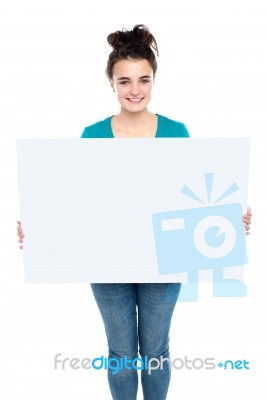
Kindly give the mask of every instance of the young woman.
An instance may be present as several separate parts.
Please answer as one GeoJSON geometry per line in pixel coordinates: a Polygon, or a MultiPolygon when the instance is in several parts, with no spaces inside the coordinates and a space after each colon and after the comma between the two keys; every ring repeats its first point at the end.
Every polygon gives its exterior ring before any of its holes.
{"type": "MultiPolygon", "coordinates": [[[[106,40],[113,49],[109,56],[107,64],[106,73],[112,88],[116,94],[121,107],[119,114],[107,118],[85,128],[81,138],[125,138],[190,137],[184,124],[150,112],[147,107],[150,101],[157,67],[156,56],[158,49],[156,40],[145,25],[137,25],[130,31],[124,30],[111,33],[106,40]]],[[[158,365],[157,360],[170,357],[169,348],[169,335],[171,320],[180,289],[180,283],[134,283],[100,284],[90,284],[103,321],[109,349],[110,365],[116,366],[119,360],[127,358],[129,367],[131,361],[138,357],[138,352],[143,360],[150,360],[155,358],[150,365],[158,365]],[[165,294],[171,290],[171,302],[165,294]]],[[[162,400],[166,399],[171,373],[169,364],[167,361],[149,373],[148,369],[142,369],[141,374],[142,387],[145,400],[162,400]]],[[[113,400],[137,400],[138,376],[136,369],[123,367],[118,373],[114,374],[112,369],[108,368],[108,380],[113,400]]],[[[247,235],[250,228],[251,216],[251,211],[248,207],[247,214],[242,217],[247,235]]],[[[24,236],[20,221],[18,221],[18,228],[19,242],[23,243],[24,236]]]]}

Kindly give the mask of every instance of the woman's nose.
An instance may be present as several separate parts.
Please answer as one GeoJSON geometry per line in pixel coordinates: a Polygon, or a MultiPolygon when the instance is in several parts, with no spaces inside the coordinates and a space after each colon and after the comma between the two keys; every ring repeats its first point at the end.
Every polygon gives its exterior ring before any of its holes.
{"type": "Polygon", "coordinates": [[[136,97],[138,96],[140,92],[140,88],[139,88],[138,84],[132,84],[130,90],[130,95],[131,93],[132,97],[136,97]]]}

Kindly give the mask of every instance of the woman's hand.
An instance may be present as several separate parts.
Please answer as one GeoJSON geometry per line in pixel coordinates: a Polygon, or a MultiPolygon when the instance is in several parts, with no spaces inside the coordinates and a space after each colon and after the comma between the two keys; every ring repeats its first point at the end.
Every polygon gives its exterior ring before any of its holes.
{"type": "MultiPolygon", "coordinates": [[[[19,243],[23,243],[23,238],[26,236],[23,233],[22,227],[21,225],[21,221],[17,221],[17,233],[19,237],[18,241],[19,243]]],[[[22,249],[23,249],[23,245],[20,245],[19,248],[22,249]]]]}
{"type": "Polygon", "coordinates": [[[246,235],[249,235],[250,234],[249,229],[250,231],[251,217],[252,217],[251,208],[249,207],[247,207],[247,214],[243,215],[243,221],[246,233],[246,235]]]}

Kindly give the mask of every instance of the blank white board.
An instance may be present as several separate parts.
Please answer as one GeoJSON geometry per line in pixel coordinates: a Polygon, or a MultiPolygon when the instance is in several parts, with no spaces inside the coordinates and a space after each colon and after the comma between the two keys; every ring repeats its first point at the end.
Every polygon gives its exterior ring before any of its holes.
{"type": "MultiPolygon", "coordinates": [[[[244,213],[247,204],[249,155],[249,138],[164,138],[152,139],[17,139],[17,153],[20,208],[20,215],[25,236],[23,255],[26,282],[84,282],[175,282],[184,281],[187,269],[186,261],[173,272],[160,272],[158,261],[153,216],[159,213],[211,207],[218,205],[240,204],[244,213]],[[238,188],[217,202],[219,198],[235,182],[238,188]],[[198,200],[182,192],[185,185],[197,196],[198,200]]],[[[188,255],[195,244],[189,236],[182,245],[182,252],[188,255]]],[[[172,230],[170,218],[161,223],[162,231],[172,230]]],[[[199,271],[207,267],[195,262],[195,269],[199,271]]],[[[180,243],[176,243],[176,251],[181,252],[180,243]]],[[[215,260],[213,268],[218,264],[215,260]]]]}

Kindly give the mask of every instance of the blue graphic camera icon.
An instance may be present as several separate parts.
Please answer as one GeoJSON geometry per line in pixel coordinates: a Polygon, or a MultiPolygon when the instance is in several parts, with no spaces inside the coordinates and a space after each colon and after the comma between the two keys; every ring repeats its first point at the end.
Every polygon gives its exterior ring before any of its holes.
{"type": "Polygon", "coordinates": [[[188,272],[189,282],[193,276],[196,281],[198,271],[206,269],[222,269],[226,267],[245,265],[248,261],[247,258],[245,234],[242,221],[242,209],[239,203],[220,205],[156,213],[152,215],[153,222],[154,234],[157,257],[158,269],[160,274],[171,274],[188,272]]]}
{"type": "MultiPolygon", "coordinates": [[[[233,182],[218,198],[212,199],[212,191],[215,173],[204,173],[205,185],[208,201],[207,207],[204,202],[189,186],[184,185],[181,190],[183,194],[204,205],[200,208],[197,208],[154,213],[152,217],[155,243],[159,274],[168,274],[187,273],[187,283],[178,297],[179,301],[198,301],[198,290],[199,270],[213,269],[213,295],[221,297],[241,297],[246,296],[247,290],[246,286],[242,280],[224,278],[224,267],[242,266],[248,263],[245,235],[242,219],[242,209],[239,203],[220,205],[211,205],[221,201],[239,190],[237,183],[233,182]]],[[[166,295],[167,301],[176,301],[170,285],[166,295]]]]}

